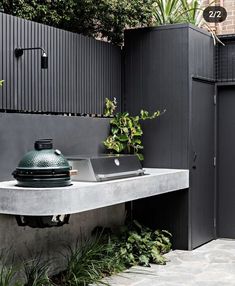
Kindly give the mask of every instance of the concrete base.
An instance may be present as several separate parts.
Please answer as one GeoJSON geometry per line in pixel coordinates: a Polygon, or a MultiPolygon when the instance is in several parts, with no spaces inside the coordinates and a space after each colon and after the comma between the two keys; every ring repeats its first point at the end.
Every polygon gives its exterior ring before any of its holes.
{"type": "Polygon", "coordinates": [[[36,229],[28,227],[19,227],[16,222],[15,217],[11,215],[0,215],[0,250],[9,251],[10,254],[14,254],[16,259],[29,259],[40,253],[42,253],[42,259],[53,258],[52,265],[53,271],[57,272],[64,268],[66,262],[60,253],[65,250],[65,246],[73,246],[82,238],[88,237],[91,235],[91,231],[97,226],[108,227],[114,227],[123,225],[125,217],[125,204],[120,204],[115,206],[104,208],[78,214],[71,215],[69,224],[58,228],[54,227],[52,228],[36,229]]]}
{"type": "Polygon", "coordinates": [[[95,209],[130,201],[188,188],[189,186],[189,170],[159,169],[146,169],[146,175],[142,176],[116,180],[105,182],[73,182],[73,186],[58,188],[27,188],[17,187],[15,181],[0,182],[0,213],[6,214],[40,216],[76,213],[95,209]]]}

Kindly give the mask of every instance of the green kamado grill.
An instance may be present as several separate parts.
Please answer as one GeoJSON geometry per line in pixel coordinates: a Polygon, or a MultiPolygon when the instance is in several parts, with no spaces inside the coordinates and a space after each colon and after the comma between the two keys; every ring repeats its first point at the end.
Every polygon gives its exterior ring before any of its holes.
{"type": "Polygon", "coordinates": [[[18,167],[16,169],[13,173],[14,178],[18,181],[17,185],[23,187],[34,187],[38,188],[45,187],[62,187],[71,185],[70,174],[71,168],[66,158],[62,154],[59,150],[54,150],[53,147],[52,139],[42,139],[35,142],[34,146],[35,150],[26,153],[19,163],[18,167]]]}

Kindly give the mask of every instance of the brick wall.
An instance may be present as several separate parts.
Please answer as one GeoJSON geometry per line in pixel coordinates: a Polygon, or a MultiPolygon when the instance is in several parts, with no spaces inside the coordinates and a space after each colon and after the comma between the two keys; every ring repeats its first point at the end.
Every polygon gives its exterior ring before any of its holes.
{"type": "MultiPolygon", "coordinates": [[[[235,0],[217,0],[216,3],[216,4],[221,6],[225,8],[227,11],[227,19],[223,22],[219,24],[214,24],[210,25],[213,30],[218,34],[235,34],[235,0]]],[[[203,0],[203,4],[206,6],[212,1],[210,0],[203,0]]]]}

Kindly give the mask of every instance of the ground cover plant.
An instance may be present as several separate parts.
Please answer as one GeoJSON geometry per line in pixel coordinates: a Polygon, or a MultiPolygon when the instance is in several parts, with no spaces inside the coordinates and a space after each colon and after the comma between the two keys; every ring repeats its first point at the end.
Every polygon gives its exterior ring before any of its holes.
{"type": "Polygon", "coordinates": [[[163,255],[171,250],[171,241],[170,243],[171,234],[164,230],[152,230],[141,225],[137,221],[133,221],[133,223],[119,229],[117,232],[113,233],[108,229],[96,228],[94,236],[80,243],[74,248],[69,247],[66,255],[67,265],[67,270],[52,278],[54,285],[75,286],[83,286],[95,283],[108,284],[102,279],[108,276],[124,271],[124,270],[136,265],[145,266],[149,267],[150,263],[161,264],[166,264],[166,259],[163,255]]]}
{"type": "Polygon", "coordinates": [[[137,221],[133,221],[133,224],[129,227],[125,227],[119,236],[117,236],[116,240],[119,247],[120,256],[124,264],[127,268],[136,265],[145,266],[149,267],[151,263],[162,264],[166,264],[166,258],[162,255],[170,251],[171,247],[171,240],[170,242],[171,235],[168,231],[164,230],[152,230],[139,224],[137,221]]]}
{"type": "Polygon", "coordinates": [[[50,263],[49,261],[43,261],[40,253],[38,256],[28,261],[23,261],[22,270],[24,278],[24,286],[40,286],[45,285],[43,286],[48,286],[52,285],[49,277],[50,263]]]}
{"type": "Polygon", "coordinates": [[[87,285],[98,282],[102,283],[101,281],[103,277],[109,276],[114,273],[120,272],[124,270],[125,268],[121,261],[118,258],[116,254],[116,244],[106,239],[107,237],[101,232],[90,238],[80,242],[77,247],[73,248],[69,247],[66,259],[67,259],[67,270],[60,274],[56,276],[57,280],[57,285],[87,285]]]}
{"type": "Polygon", "coordinates": [[[10,258],[9,257],[9,252],[7,251],[2,251],[0,255],[0,286],[8,286],[12,285],[17,286],[21,286],[20,282],[15,281],[17,276],[18,268],[14,266],[13,267],[14,261],[14,257],[10,258]],[[9,260],[11,261],[8,261],[9,260]]]}
{"type": "Polygon", "coordinates": [[[108,150],[113,153],[136,154],[142,161],[144,158],[142,151],[144,147],[142,143],[142,138],[143,132],[140,121],[155,119],[161,115],[166,111],[156,111],[151,114],[147,111],[141,110],[139,115],[134,116],[130,116],[129,112],[119,112],[115,114],[114,113],[117,107],[116,99],[112,100],[106,98],[104,116],[114,116],[110,121],[110,134],[103,143],[108,150]]]}
{"type": "Polygon", "coordinates": [[[51,277],[49,275],[51,262],[43,261],[41,254],[28,261],[24,261],[16,267],[11,265],[15,264],[12,259],[12,263],[6,262],[7,255],[0,256],[0,286],[87,286],[93,283],[100,283],[104,285],[108,285],[103,278],[123,271],[131,266],[138,265],[150,267],[150,263],[165,264],[166,260],[163,255],[171,250],[171,241],[170,243],[171,234],[166,231],[152,230],[142,226],[134,220],[133,223],[121,228],[114,233],[109,229],[104,229],[100,227],[95,230],[93,235],[88,239],[81,240],[75,247],[67,246],[64,251],[63,256],[66,260],[66,269],[58,274],[51,277]]]}

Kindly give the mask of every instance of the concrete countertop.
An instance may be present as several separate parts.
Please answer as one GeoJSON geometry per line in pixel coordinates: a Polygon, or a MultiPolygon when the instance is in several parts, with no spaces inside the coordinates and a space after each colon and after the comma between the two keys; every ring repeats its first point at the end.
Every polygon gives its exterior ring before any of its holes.
{"type": "Polygon", "coordinates": [[[4,214],[21,215],[42,216],[60,214],[69,214],[76,213],[113,205],[125,202],[156,195],[188,188],[189,186],[189,170],[145,168],[148,175],[115,180],[104,182],[77,182],[73,181],[73,185],[68,187],[52,188],[24,188],[16,186],[16,181],[10,181],[0,182],[0,213],[4,214]]]}

